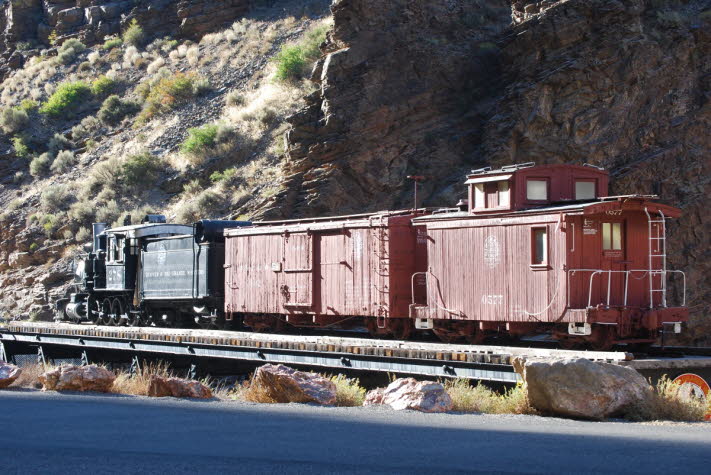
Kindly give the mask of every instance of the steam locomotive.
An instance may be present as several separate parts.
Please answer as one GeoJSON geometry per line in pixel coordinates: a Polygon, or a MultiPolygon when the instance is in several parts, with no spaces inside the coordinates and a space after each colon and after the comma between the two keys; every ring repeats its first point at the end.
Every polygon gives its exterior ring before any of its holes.
{"type": "Polygon", "coordinates": [[[643,195],[607,196],[608,173],[592,166],[562,165],[537,166],[531,163],[474,171],[467,177],[468,199],[461,208],[417,209],[332,217],[263,222],[201,221],[192,226],[170,224],[151,216],[142,224],[110,229],[96,224],[92,251],[77,269],[78,291],[57,303],[57,319],[108,325],[145,325],[178,326],[195,323],[203,327],[245,326],[257,331],[280,331],[297,328],[367,328],[372,335],[408,339],[414,332],[431,331],[444,341],[479,343],[492,336],[518,337],[544,332],[552,333],[565,347],[585,345],[604,350],[615,344],[652,344],[662,332],[679,333],[688,316],[684,272],[667,269],[666,222],[681,215],[679,210],[643,195]]]}

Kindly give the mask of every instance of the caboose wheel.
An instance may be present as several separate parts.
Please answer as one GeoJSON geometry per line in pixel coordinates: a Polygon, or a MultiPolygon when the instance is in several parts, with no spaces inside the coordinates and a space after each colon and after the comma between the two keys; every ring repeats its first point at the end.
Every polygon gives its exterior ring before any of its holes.
{"type": "Polygon", "coordinates": [[[592,330],[592,333],[588,341],[592,349],[598,351],[608,351],[615,345],[616,331],[614,327],[605,325],[595,325],[592,330]]]}
{"type": "Polygon", "coordinates": [[[397,340],[405,340],[409,338],[412,332],[412,324],[410,319],[395,319],[391,320],[388,320],[388,327],[393,338],[397,340]]]}

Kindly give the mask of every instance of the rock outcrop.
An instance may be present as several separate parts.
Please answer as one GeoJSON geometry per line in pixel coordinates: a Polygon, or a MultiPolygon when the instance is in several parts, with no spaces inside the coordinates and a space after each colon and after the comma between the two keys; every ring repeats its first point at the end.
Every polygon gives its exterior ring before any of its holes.
{"type": "Polygon", "coordinates": [[[453,404],[452,399],[440,383],[428,381],[418,381],[413,378],[400,378],[391,383],[387,388],[379,388],[368,392],[364,404],[365,406],[378,405],[386,405],[395,410],[403,410],[407,409],[430,413],[435,412],[447,412],[452,410],[453,404]]]}
{"type": "Polygon", "coordinates": [[[246,13],[250,7],[250,0],[151,0],[138,2],[131,0],[23,0],[4,2],[4,8],[0,14],[0,59],[0,76],[4,76],[9,68],[14,69],[22,66],[24,60],[16,48],[18,43],[49,46],[49,37],[54,34],[59,42],[66,38],[77,37],[87,45],[103,41],[105,36],[120,34],[132,20],[136,19],[151,36],[169,36],[197,39],[206,33],[227,25],[246,13]]]}
{"type": "Polygon", "coordinates": [[[513,363],[515,369],[521,376],[526,384],[527,395],[530,405],[542,413],[567,417],[601,420],[618,414],[625,409],[645,402],[652,394],[652,388],[643,376],[632,368],[606,363],[596,363],[584,358],[539,360],[534,359],[526,360],[516,358],[513,363]]]}
{"type": "Polygon", "coordinates": [[[278,403],[287,403],[291,402],[304,403],[315,403],[323,405],[333,405],[336,401],[336,385],[331,381],[316,374],[298,371],[283,365],[274,365],[268,364],[258,368],[250,384],[255,386],[270,399],[278,403]]]}
{"type": "Polygon", "coordinates": [[[0,361],[0,390],[8,387],[21,375],[22,371],[19,367],[0,361]]]}
{"type": "Polygon", "coordinates": [[[172,378],[165,378],[153,375],[150,379],[148,392],[148,396],[153,397],[170,397],[185,398],[208,399],[213,397],[210,388],[197,381],[171,377],[172,378]]]}
{"type": "Polygon", "coordinates": [[[39,380],[43,386],[43,390],[68,391],[80,391],[109,392],[116,377],[112,372],[106,369],[95,365],[84,366],[62,365],[40,375],[39,380]]]}
{"type": "MultiPolygon", "coordinates": [[[[406,175],[425,175],[429,179],[418,189],[425,205],[450,207],[464,194],[463,175],[473,166],[506,164],[533,161],[540,163],[591,163],[611,170],[611,194],[656,193],[665,202],[682,208],[684,215],[669,226],[669,268],[685,270],[692,322],[686,343],[708,344],[711,326],[700,317],[711,312],[711,215],[704,210],[705,199],[711,192],[711,140],[706,132],[711,124],[711,6],[707,1],[669,2],[597,0],[482,2],[407,0],[337,0],[332,5],[335,27],[323,49],[326,54],[312,75],[319,89],[307,99],[309,106],[291,118],[287,140],[289,157],[283,189],[263,211],[266,216],[305,216],[412,206],[412,193],[406,175]]],[[[679,302],[680,285],[674,284],[672,301],[679,302]]]]}

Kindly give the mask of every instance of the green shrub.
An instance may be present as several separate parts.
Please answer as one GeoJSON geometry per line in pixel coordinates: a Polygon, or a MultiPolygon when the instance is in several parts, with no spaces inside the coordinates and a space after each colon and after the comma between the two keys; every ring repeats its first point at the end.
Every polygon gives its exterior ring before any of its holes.
{"type": "Polygon", "coordinates": [[[276,67],[276,79],[283,81],[296,80],[305,76],[312,65],[321,55],[320,46],[325,40],[328,29],[327,25],[319,25],[308,32],[305,36],[298,44],[284,45],[275,57],[276,67]]]}
{"type": "Polygon", "coordinates": [[[78,55],[86,49],[86,47],[80,40],[73,38],[66,41],[59,47],[57,56],[57,60],[62,64],[66,65],[71,63],[75,60],[78,55]]]}
{"type": "Polygon", "coordinates": [[[0,113],[0,126],[3,130],[5,132],[9,134],[14,134],[24,129],[29,124],[29,117],[27,112],[21,108],[12,107],[3,109],[0,113]]]}
{"type": "Polygon", "coordinates": [[[44,153],[32,159],[29,167],[30,175],[34,177],[38,177],[46,174],[49,170],[50,164],[52,161],[52,157],[48,153],[44,153]]]}
{"type": "Polygon", "coordinates": [[[39,107],[39,105],[36,101],[29,99],[24,99],[21,103],[19,107],[22,110],[28,114],[35,110],[39,107]]]}
{"type": "Polygon", "coordinates": [[[201,183],[200,185],[200,180],[196,179],[191,180],[191,181],[184,185],[183,190],[184,193],[190,195],[194,195],[201,191],[202,187],[201,183]]]}
{"type": "Polygon", "coordinates": [[[55,158],[60,151],[64,150],[68,150],[73,148],[73,143],[63,135],[59,133],[55,133],[53,137],[49,140],[48,145],[48,153],[51,158],[55,158]]]}
{"type": "Polygon", "coordinates": [[[210,180],[214,183],[218,183],[223,181],[227,181],[233,178],[236,174],[237,170],[235,168],[225,169],[222,173],[218,171],[212,173],[210,176],[210,180]]]}
{"type": "Polygon", "coordinates": [[[91,71],[92,69],[91,63],[87,61],[80,63],[77,69],[79,73],[85,73],[91,71]]]}
{"type": "Polygon", "coordinates": [[[66,207],[70,197],[69,191],[65,185],[53,185],[48,187],[42,192],[40,200],[40,206],[42,211],[50,213],[56,212],[66,207]]]}
{"type": "Polygon", "coordinates": [[[99,120],[95,117],[91,116],[87,116],[78,124],[72,128],[71,132],[73,140],[78,141],[89,138],[97,131],[101,128],[101,124],[99,120]]]}
{"type": "Polygon", "coordinates": [[[76,161],[75,156],[73,152],[68,150],[63,150],[58,153],[50,168],[53,173],[63,173],[69,170],[74,165],[76,161]]]}
{"type": "Polygon", "coordinates": [[[52,214],[48,214],[41,217],[40,223],[45,232],[45,234],[48,238],[52,238],[55,232],[60,228],[63,223],[61,217],[52,214]]]}
{"type": "Polygon", "coordinates": [[[198,154],[203,153],[206,148],[213,147],[216,143],[216,138],[218,130],[217,124],[208,124],[198,128],[192,128],[188,130],[188,137],[180,146],[182,152],[188,154],[198,154]]]}
{"type": "Polygon", "coordinates": [[[140,110],[140,106],[134,102],[121,99],[118,95],[110,95],[103,103],[97,115],[99,120],[105,124],[116,125],[127,116],[135,114],[140,110]]]}
{"type": "Polygon", "coordinates": [[[123,40],[121,38],[117,37],[110,37],[106,39],[102,46],[102,49],[106,50],[110,50],[114,48],[119,47],[123,44],[123,40]]]}
{"type": "Polygon", "coordinates": [[[108,95],[117,85],[118,82],[103,75],[93,81],[91,85],[91,90],[94,95],[98,97],[102,98],[108,95]]]}
{"type": "Polygon", "coordinates": [[[96,210],[96,218],[97,222],[113,223],[120,216],[121,212],[121,208],[116,200],[109,200],[102,206],[98,206],[96,210]]]}
{"type": "Polygon", "coordinates": [[[142,45],[145,40],[145,34],[142,28],[138,23],[136,19],[133,19],[128,27],[123,34],[123,42],[126,44],[137,47],[142,45]]]}
{"type": "Polygon", "coordinates": [[[26,158],[30,156],[30,149],[25,143],[23,138],[19,136],[16,136],[11,139],[13,146],[15,154],[18,158],[26,158]]]}
{"type": "Polygon", "coordinates": [[[94,210],[95,206],[87,201],[77,201],[70,206],[68,213],[68,217],[73,221],[81,225],[90,225],[94,217],[95,212],[94,210]]]}
{"type": "Polygon", "coordinates": [[[33,253],[34,252],[38,249],[39,249],[39,245],[35,242],[34,242],[30,244],[29,248],[29,252],[33,253]]]}
{"type": "Polygon", "coordinates": [[[228,94],[225,101],[228,106],[240,106],[244,105],[245,101],[244,97],[241,93],[237,91],[233,91],[228,94]]]}
{"type": "Polygon", "coordinates": [[[159,159],[147,152],[129,156],[123,164],[121,170],[121,176],[123,184],[130,189],[143,189],[149,187],[157,177],[160,168],[159,159]]]}
{"type": "Polygon", "coordinates": [[[169,111],[191,100],[196,94],[196,82],[199,78],[194,74],[175,73],[175,75],[159,78],[156,82],[144,83],[148,86],[142,86],[137,92],[145,98],[144,108],[138,118],[138,125],[146,122],[155,116],[169,111]]]}
{"type": "Polygon", "coordinates": [[[75,82],[66,82],[59,85],[55,91],[50,97],[47,102],[42,105],[39,110],[42,113],[52,117],[64,116],[77,109],[80,104],[90,96],[91,90],[89,86],[83,81],[77,81],[75,82]]]}

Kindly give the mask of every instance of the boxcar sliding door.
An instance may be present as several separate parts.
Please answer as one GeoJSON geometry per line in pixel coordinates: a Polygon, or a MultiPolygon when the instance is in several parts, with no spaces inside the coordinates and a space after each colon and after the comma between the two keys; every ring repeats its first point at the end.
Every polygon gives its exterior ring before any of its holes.
{"type": "Polygon", "coordinates": [[[305,233],[288,233],[283,236],[284,250],[283,283],[280,289],[283,301],[283,305],[286,309],[307,310],[313,306],[313,240],[311,234],[305,233]]]}

